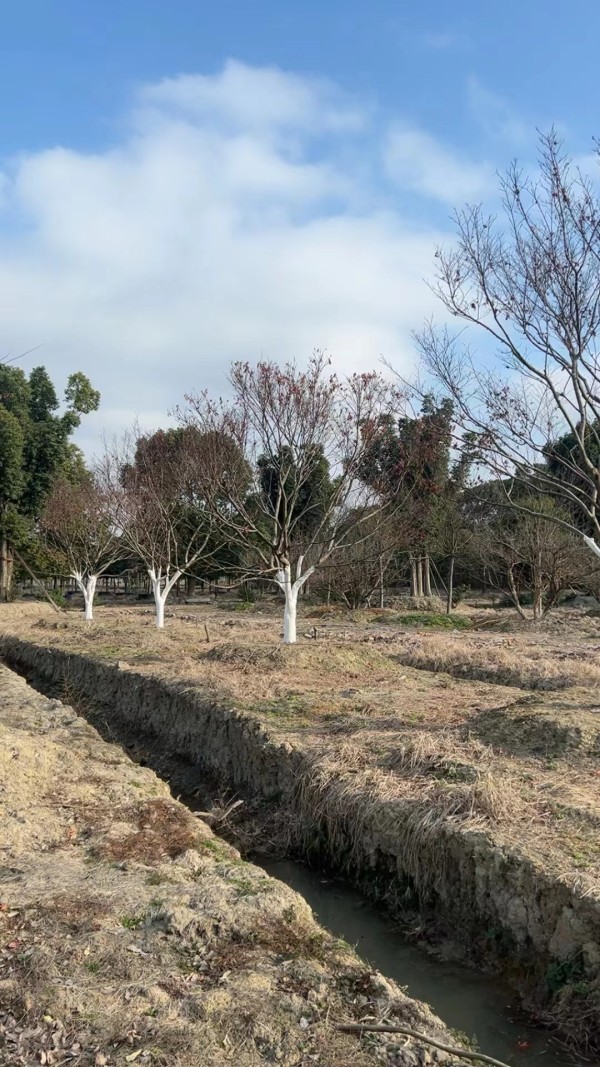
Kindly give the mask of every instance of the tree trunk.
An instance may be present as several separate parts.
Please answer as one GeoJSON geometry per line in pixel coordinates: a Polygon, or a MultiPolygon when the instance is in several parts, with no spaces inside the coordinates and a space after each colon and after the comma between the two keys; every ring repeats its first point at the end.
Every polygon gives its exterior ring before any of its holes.
{"type": "Polygon", "coordinates": [[[89,575],[84,579],[83,573],[75,571],[72,575],[84,598],[84,616],[87,623],[93,622],[93,605],[98,577],[97,575],[89,575]]]}
{"type": "Polygon", "coordinates": [[[540,586],[536,586],[533,591],[532,601],[533,617],[535,621],[537,621],[542,618],[543,612],[543,607],[542,590],[540,586]]]}
{"type": "Polygon", "coordinates": [[[509,567],[507,575],[511,594],[514,605],[520,616],[525,620],[527,617],[520,603],[518,590],[514,578],[512,567],[509,567]]]}
{"type": "Polygon", "coordinates": [[[12,597],[13,580],[14,570],[14,554],[12,546],[9,541],[7,543],[6,574],[6,600],[10,600],[12,597]]]}
{"type": "Polygon", "coordinates": [[[455,561],[455,557],[453,553],[450,558],[447,594],[447,603],[446,612],[449,616],[452,610],[453,602],[453,584],[455,561]]]}
{"type": "Polygon", "coordinates": [[[285,594],[284,623],[284,644],[296,643],[297,639],[297,599],[298,591],[291,587],[285,594]]]}
{"type": "Polygon", "coordinates": [[[416,562],[416,587],[417,589],[416,596],[420,598],[423,597],[423,560],[420,556],[416,562]]]}
{"type": "Polygon", "coordinates": [[[186,597],[193,597],[195,593],[196,587],[196,581],[195,577],[191,576],[187,576],[186,581],[186,597]]]}
{"type": "Polygon", "coordinates": [[[0,548],[1,553],[0,568],[0,597],[2,601],[8,601],[8,543],[6,537],[3,535],[0,548]]]}
{"type": "Polygon", "coordinates": [[[423,560],[424,586],[424,595],[428,597],[432,596],[431,587],[431,582],[430,559],[429,555],[426,555],[423,560]]]}
{"type": "Polygon", "coordinates": [[[284,644],[296,643],[297,639],[297,627],[296,629],[298,593],[315,569],[311,567],[302,575],[302,556],[298,562],[296,579],[292,581],[291,567],[289,563],[280,568],[277,572],[275,580],[284,594],[285,601],[284,610],[284,644]]]}
{"type": "Polygon", "coordinates": [[[379,603],[380,609],[384,609],[384,595],[385,591],[384,584],[384,570],[383,557],[379,557],[379,603]]]}
{"type": "Polygon", "coordinates": [[[411,555],[410,560],[410,596],[414,598],[418,596],[417,562],[415,557],[411,555]]]}
{"type": "Polygon", "coordinates": [[[164,628],[165,605],[170,592],[181,576],[182,571],[176,571],[169,579],[168,575],[162,575],[160,569],[157,573],[152,567],[148,572],[155,604],[156,618],[156,627],[160,629],[164,628]]]}

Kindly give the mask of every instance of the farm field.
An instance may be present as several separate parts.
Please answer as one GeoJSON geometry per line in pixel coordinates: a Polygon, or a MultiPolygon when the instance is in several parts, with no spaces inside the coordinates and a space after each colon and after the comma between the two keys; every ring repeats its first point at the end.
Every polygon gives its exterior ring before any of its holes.
{"type": "MultiPolygon", "coordinates": [[[[598,910],[600,906],[600,660],[600,617],[577,609],[559,609],[546,624],[529,628],[508,612],[465,608],[452,618],[390,609],[348,612],[308,606],[300,613],[297,645],[282,645],[280,605],[265,602],[242,608],[235,601],[222,605],[174,604],[167,613],[165,631],[156,631],[150,605],[100,606],[92,626],[74,609],[58,614],[39,602],[8,605],[1,610],[3,647],[25,641],[34,662],[38,653],[74,654],[74,662],[96,664],[136,692],[141,678],[207,707],[226,709],[261,731],[256,744],[273,752],[275,765],[297,756],[303,762],[294,779],[294,801],[284,795],[256,831],[251,797],[244,799],[225,827],[209,813],[209,824],[227,832],[249,855],[279,849],[282,854],[326,831],[326,856],[373,896],[381,864],[389,852],[410,875],[424,919],[420,933],[434,951],[457,951],[469,960],[507,974],[539,1016],[584,1045],[598,1043],[598,910]]],[[[95,690],[71,685],[65,666],[60,697],[69,705],[94,707],[95,690]]],[[[167,778],[172,724],[156,718],[167,778]]],[[[104,719],[111,734],[112,709],[98,689],[95,725],[104,719]]],[[[240,796],[223,774],[217,808],[240,796]]],[[[131,728],[128,752],[144,751],[138,728],[131,728]]],[[[230,743],[228,733],[215,740],[220,759],[230,743]]],[[[173,741],[173,754],[187,757],[186,742],[173,741]]],[[[193,726],[185,726],[184,736],[193,737],[193,726]]]]}
{"type": "Polygon", "coordinates": [[[36,603],[5,606],[2,613],[4,628],[36,643],[66,649],[163,678],[200,686],[217,699],[253,713],[275,735],[311,749],[323,765],[343,755],[344,766],[391,796],[419,795],[431,809],[468,825],[484,825],[510,837],[518,826],[520,844],[570,878],[594,884],[600,870],[600,846],[597,835],[600,807],[600,618],[575,610],[559,611],[539,628],[526,628],[506,611],[460,612],[455,629],[414,625],[414,613],[380,610],[349,613],[308,607],[299,622],[299,643],[291,647],[280,644],[281,622],[277,605],[244,610],[185,605],[170,610],[164,632],[156,632],[149,607],[100,607],[94,625],[86,625],[77,611],[54,615],[48,606],[36,603]]]}

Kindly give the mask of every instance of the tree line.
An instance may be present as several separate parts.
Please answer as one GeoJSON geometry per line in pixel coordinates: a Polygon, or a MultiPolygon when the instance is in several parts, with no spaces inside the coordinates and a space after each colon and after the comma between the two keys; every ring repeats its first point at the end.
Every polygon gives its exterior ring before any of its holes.
{"type": "Polygon", "coordinates": [[[39,575],[57,569],[77,581],[90,620],[98,577],[116,566],[145,569],[154,599],[157,625],[163,627],[166,599],[181,578],[225,577],[232,586],[268,585],[282,595],[285,642],[295,642],[298,599],[310,582],[312,592],[353,605],[384,601],[385,590],[406,575],[413,598],[442,593],[450,613],[462,584],[483,584],[504,594],[525,616],[525,596],[536,619],[552,608],[569,586],[595,589],[600,565],[600,389],[597,342],[600,319],[600,205],[595,186],[569,160],[553,132],[541,139],[538,167],[531,178],[513,167],[501,183],[501,212],[494,218],[475,205],[457,213],[455,245],[437,252],[436,290],[446,316],[440,327],[431,322],[414,337],[420,357],[417,375],[406,381],[387,369],[338,378],[324,355],[316,352],[307,365],[233,362],[225,400],[200,392],[188,394],[175,412],[177,427],[148,433],[135,427],[108,446],[89,468],[70,439],[82,416],[98,407],[100,397],[82,373],[70,375],[62,411],[47,370],[0,366],[0,595],[9,598],[15,564],[39,575]],[[479,332],[484,340],[476,350],[470,338],[479,332]]]}

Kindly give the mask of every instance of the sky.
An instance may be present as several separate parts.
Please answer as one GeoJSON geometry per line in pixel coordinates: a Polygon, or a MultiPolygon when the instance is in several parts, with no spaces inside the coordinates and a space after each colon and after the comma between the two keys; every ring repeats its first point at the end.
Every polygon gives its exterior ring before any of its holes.
{"type": "Polygon", "coordinates": [[[497,176],[516,157],[527,167],[535,165],[536,131],[556,126],[574,156],[588,157],[600,128],[596,75],[600,8],[593,0],[477,0],[410,2],[342,0],[219,0],[104,0],[104,4],[69,0],[24,0],[2,7],[0,45],[0,357],[19,355],[24,370],[43,362],[61,388],[72,370],[84,370],[102,394],[101,409],[86,419],[77,440],[91,454],[104,433],[117,433],[137,419],[149,428],[167,424],[167,413],[190,391],[226,392],[226,369],[232,359],[305,362],[314,348],[327,350],[338,373],[380,367],[382,358],[405,373],[415,359],[411,332],[441,310],[430,288],[436,245],[452,242],[452,211],[468,200],[496,206],[497,176]]]}

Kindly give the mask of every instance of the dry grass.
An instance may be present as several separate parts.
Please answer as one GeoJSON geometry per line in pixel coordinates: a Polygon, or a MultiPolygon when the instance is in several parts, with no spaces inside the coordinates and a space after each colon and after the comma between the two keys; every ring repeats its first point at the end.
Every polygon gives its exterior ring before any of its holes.
{"type": "Polygon", "coordinates": [[[199,840],[198,826],[184,807],[163,798],[140,802],[126,821],[137,823],[137,829],[132,832],[121,834],[115,839],[108,835],[98,854],[104,858],[122,861],[128,859],[134,859],[149,865],[156,865],[166,857],[174,859],[197,845],[199,840]]]}
{"type": "MultiPolygon", "coordinates": [[[[580,879],[583,871],[590,885],[600,873],[600,857],[595,842],[595,820],[600,819],[600,789],[596,719],[600,620],[559,613],[549,628],[522,628],[513,633],[480,632],[476,627],[459,633],[398,633],[397,627],[374,621],[382,612],[365,612],[363,621],[338,614],[329,622],[321,610],[318,633],[299,620],[299,645],[285,648],[280,642],[280,618],[267,612],[227,612],[210,608],[174,613],[164,633],[156,632],[148,609],[103,609],[92,628],[69,612],[66,629],[34,629],[41,614],[54,625],[49,609],[36,605],[5,608],[4,617],[10,629],[39,643],[75,651],[186,686],[258,717],[276,741],[289,741],[318,761],[326,754],[339,779],[336,790],[356,791],[358,780],[367,797],[411,805],[416,835],[425,824],[479,827],[508,840],[518,838],[520,847],[567,878],[580,879]]],[[[132,849],[145,842],[131,839],[132,849]]]]}
{"type": "Polygon", "coordinates": [[[248,863],[168,796],[166,788],[148,769],[138,768],[65,708],[31,691],[23,681],[2,668],[0,672],[0,722],[3,757],[12,762],[12,773],[3,774],[3,865],[15,872],[14,879],[2,884],[0,915],[0,1063],[124,1067],[131,1062],[169,1067],[225,1066],[256,1067],[270,1061],[293,1067],[304,1061],[328,1067],[373,1067],[388,1061],[384,1042],[368,1045],[336,1031],[331,1021],[355,1020],[359,1015],[387,1016],[447,1040],[450,1036],[427,1008],[409,1000],[399,989],[379,981],[367,965],[319,928],[301,897],[248,863]],[[65,842],[59,853],[48,846],[58,836],[65,842]]]}
{"type": "Polygon", "coordinates": [[[455,635],[424,635],[406,640],[402,649],[395,653],[400,663],[422,670],[448,673],[458,678],[486,681],[501,685],[548,691],[566,689],[577,686],[600,687],[600,661],[596,655],[590,661],[590,649],[569,650],[528,646],[524,641],[508,638],[502,644],[462,634],[458,640],[455,635]]]}

